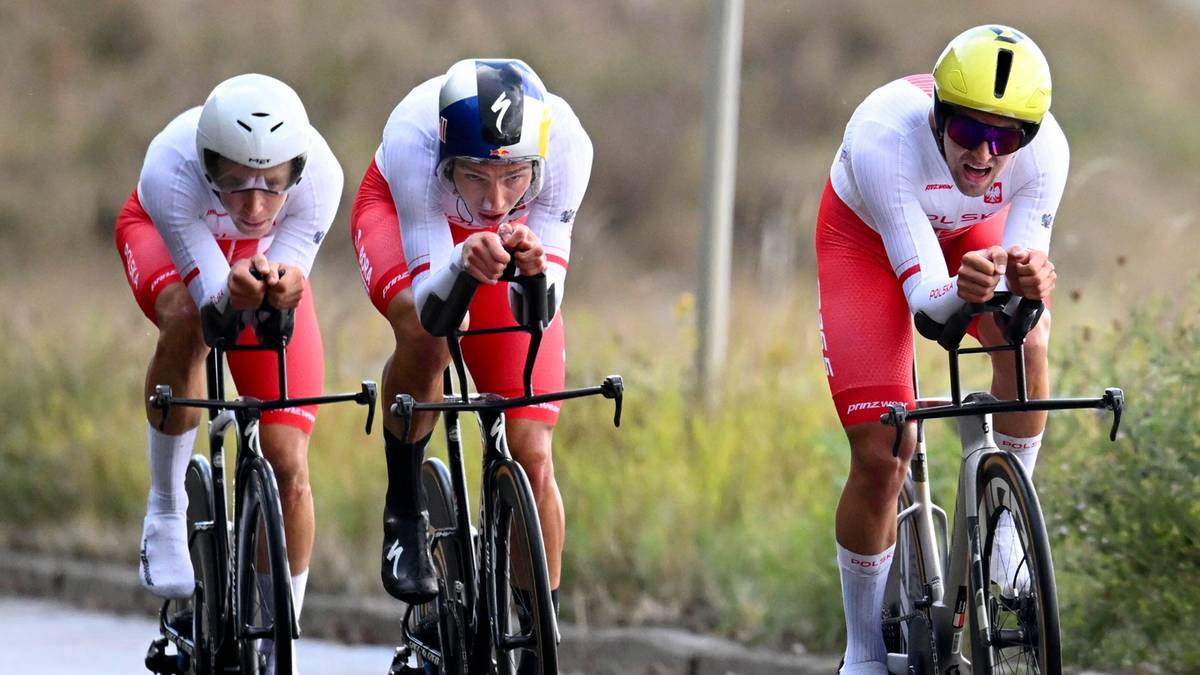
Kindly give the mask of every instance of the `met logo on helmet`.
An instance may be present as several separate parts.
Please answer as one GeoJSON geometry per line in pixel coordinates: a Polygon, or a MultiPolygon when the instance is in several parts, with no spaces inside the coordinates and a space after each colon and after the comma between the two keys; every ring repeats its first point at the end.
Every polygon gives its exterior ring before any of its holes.
{"type": "Polygon", "coordinates": [[[247,159],[250,164],[262,165],[270,164],[270,159],[260,158],[256,158],[251,157],[247,159]]]}
{"type": "Polygon", "coordinates": [[[1024,35],[1014,29],[1008,27],[994,26],[988,26],[989,29],[996,34],[996,41],[1006,42],[1012,44],[1017,44],[1019,41],[1027,39],[1024,35]]]}

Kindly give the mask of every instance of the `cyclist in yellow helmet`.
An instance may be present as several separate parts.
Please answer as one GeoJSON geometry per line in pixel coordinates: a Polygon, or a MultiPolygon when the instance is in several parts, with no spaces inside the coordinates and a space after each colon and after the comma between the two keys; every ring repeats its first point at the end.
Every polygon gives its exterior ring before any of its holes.
{"type": "MultiPolygon", "coordinates": [[[[847,632],[844,673],[887,674],[887,657],[879,613],[896,537],[896,504],[916,442],[913,429],[904,435],[899,458],[892,457],[893,430],[878,423],[889,402],[912,405],[913,315],[921,313],[943,323],[965,302],[983,302],[1005,287],[1020,296],[1047,300],[1055,283],[1054,267],[1047,257],[1051,231],[1066,179],[1069,155],[1066,139],[1050,112],[1051,78],[1044,54],[1028,36],[1008,26],[990,25],[971,28],[950,41],[931,73],[900,78],[872,92],[853,113],[832,166],[817,218],[816,239],[824,364],[833,399],[851,447],[851,469],[835,516],[847,632]]],[[[1032,473],[1045,423],[1045,412],[996,417],[996,444],[1014,452],[1032,473]]],[[[1048,396],[1047,347],[1050,323],[1046,315],[1026,341],[1029,398],[1048,396]]],[[[1002,399],[1016,397],[1011,354],[993,354],[993,393],[1002,399]]],[[[992,319],[984,319],[970,330],[985,345],[1002,341],[992,319]]]]}

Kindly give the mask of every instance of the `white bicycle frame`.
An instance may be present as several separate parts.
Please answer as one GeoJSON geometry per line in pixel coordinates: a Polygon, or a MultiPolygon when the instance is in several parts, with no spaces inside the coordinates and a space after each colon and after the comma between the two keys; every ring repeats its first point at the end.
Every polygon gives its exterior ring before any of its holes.
{"type": "MultiPolygon", "coordinates": [[[[976,616],[986,623],[983,591],[982,544],[977,511],[979,502],[976,490],[978,468],[985,454],[999,451],[993,439],[991,414],[958,417],[959,432],[962,450],[953,530],[948,531],[947,559],[943,559],[943,536],[948,518],[945,511],[933,502],[928,477],[928,461],[923,429],[919,429],[918,444],[909,468],[913,491],[911,504],[897,515],[900,528],[912,519],[919,546],[917,569],[905,571],[918,574],[930,611],[939,672],[950,674],[970,671],[971,664],[962,651],[969,601],[976,602],[976,616]],[[975,578],[973,598],[969,574],[975,578]],[[935,519],[942,524],[941,531],[935,527],[935,519]]],[[[889,654],[889,671],[903,673],[908,669],[908,654],[889,654]]],[[[937,400],[923,399],[920,404],[941,403],[937,400]]],[[[987,631],[989,626],[978,626],[979,630],[987,631]]]]}

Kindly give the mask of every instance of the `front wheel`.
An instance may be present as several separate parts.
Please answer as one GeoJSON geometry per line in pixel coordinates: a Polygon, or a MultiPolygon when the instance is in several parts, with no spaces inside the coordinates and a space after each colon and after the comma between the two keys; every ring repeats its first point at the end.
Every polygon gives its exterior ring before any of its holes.
{"type": "MultiPolygon", "coordinates": [[[[911,672],[922,673],[936,671],[936,653],[933,643],[932,620],[928,606],[918,607],[925,595],[928,564],[924,559],[918,518],[910,515],[898,524],[894,558],[889,571],[882,611],[885,645],[888,653],[904,656],[911,672]]],[[[911,477],[907,478],[898,498],[898,513],[902,513],[915,502],[915,490],[911,477]]]]}
{"type": "Polygon", "coordinates": [[[185,490],[188,497],[187,521],[188,543],[195,575],[195,589],[188,608],[183,611],[190,614],[193,649],[188,672],[200,675],[218,672],[224,626],[221,607],[225,589],[224,583],[226,566],[223,548],[217,546],[226,529],[217,527],[214,512],[212,470],[209,461],[203,455],[195,455],[190,462],[185,473],[185,490]]]}
{"type": "Polygon", "coordinates": [[[242,675],[258,675],[269,659],[274,658],[276,673],[291,673],[293,668],[291,580],[288,562],[280,501],[274,474],[266,460],[261,457],[253,457],[239,473],[239,506],[238,510],[235,627],[242,675]],[[262,644],[265,639],[274,642],[262,644]]]}
{"type": "Polygon", "coordinates": [[[494,622],[492,637],[492,654],[498,675],[518,673],[558,674],[557,651],[557,623],[550,591],[547,566],[538,513],[527,477],[517,462],[507,461],[496,466],[491,478],[488,498],[492,520],[488,533],[491,567],[487,586],[489,609],[494,622]]]}
{"type": "Polygon", "coordinates": [[[426,498],[430,527],[448,534],[430,536],[431,555],[438,580],[439,594],[434,600],[414,608],[409,629],[417,638],[427,642],[430,637],[436,637],[441,656],[441,664],[427,664],[436,666],[435,672],[445,675],[466,675],[468,658],[467,647],[466,608],[462,585],[468,583],[465,559],[457,532],[449,534],[457,525],[457,508],[448,470],[443,462],[436,458],[428,458],[421,467],[421,483],[426,498]]]}
{"type": "Polygon", "coordinates": [[[972,624],[972,661],[975,673],[1035,673],[1056,675],[1061,672],[1061,651],[1057,597],[1050,547],[1038,498],[1031,481],[1015,458],[1006,452],[993,452],[982,459],[977,476],[978,515],[984,585],[973,594],[979,601],[970,603],[972,624]],[[986,618],[986,630],[980,628],[986,618]]]}

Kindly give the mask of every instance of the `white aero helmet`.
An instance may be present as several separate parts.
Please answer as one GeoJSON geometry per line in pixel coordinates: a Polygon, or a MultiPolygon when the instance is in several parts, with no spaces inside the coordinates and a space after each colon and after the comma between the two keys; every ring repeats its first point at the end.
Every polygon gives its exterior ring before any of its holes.
{"type": "Polygon", "coordinates": [[[204,104],[197,128],[196,141],[197,154],[209,183],[219,192],[259,189],[282,193],[301,180],[312,132],[304,106],[296,92],[280,80],[262,74],[243,74],[226,80],[215,87],[204,104]],[[219,175],[218,162],[220,158],[254,169],[266,169],[290,163],[292,170],[283,183],[258,176],[248,180],[219,175]]]}
{"type": "Polygon", "coordinates": [[[439,96],[439,159],[437,173],[444,186],[453,191],[452,170],[455,158],[484,163],[512,163],[530,161],[533,166],[533,182],[514,208],[521,206],[534,198],[541,191],[549,142],[550,116],[546,90],[538,75],[523,61],[515,59],[467,59],[456,63],[448,71],[439,96]]]}

